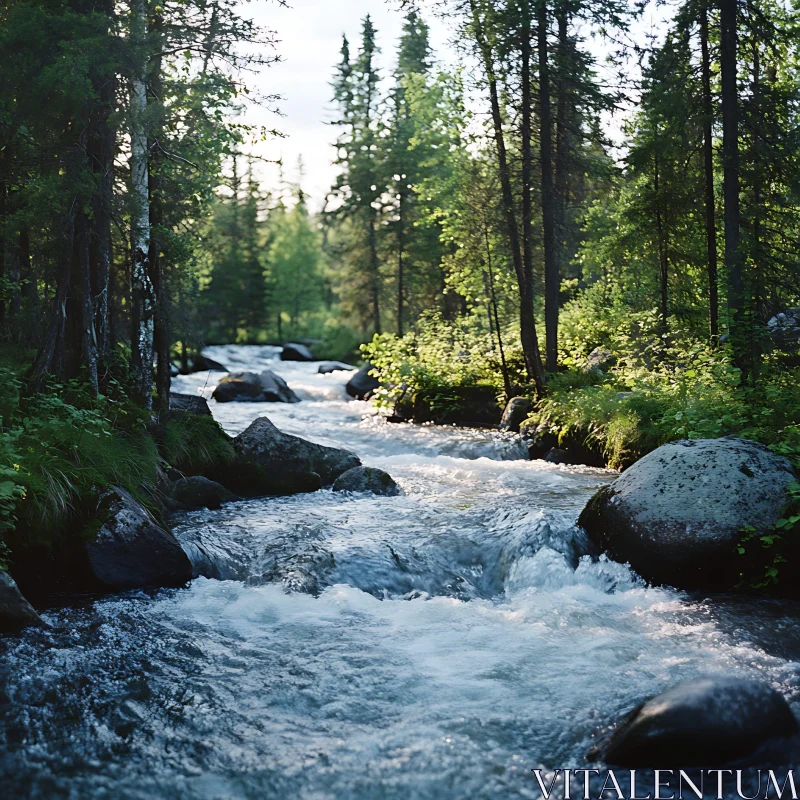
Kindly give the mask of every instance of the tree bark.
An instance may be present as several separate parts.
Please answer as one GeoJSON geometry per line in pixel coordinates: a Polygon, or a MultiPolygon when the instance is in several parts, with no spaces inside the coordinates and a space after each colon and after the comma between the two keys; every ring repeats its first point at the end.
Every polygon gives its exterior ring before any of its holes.
{"type": "Polygon", "coordinates": [[[74,224],[70,221],[65,242],[63,247],[57,287],[47,332],[43,342],[37,353],[32,370],[29,390],[33,393],[42,391],[49,375],[53,374],[60,376],[59,362],[63,353],[67,311],[67,302],[70,285],[74,243],[74,224]]]}
{"type": "Polygon", "coordinates": [[[719,334],[718,265],[715,201],[712,128],[713,120],[713,108],[711,88],[711,71],[709,47],[708,10],[704,4],[700,12],[700,29],[701,63],[703,94],[703,148],[704,170],[705,218],[707,251],[707,268],[709,291],[709,327],[712,344],[717,342],[719,334]]]}
{"type": "MultiPolygon", "coordinates": [[[[560,291],[560,278],[556,253],[555,222],[553,196],[553,155],[550,83],[547,34],[548,30],[548,18],[546,0],[538,0],[538,27],[539,97],[542,223],[545,275],[545,316],[547,369],[554,373],[558,367],[558,330],[560,291]]],[[[527,99],[523,96],[523,107],[527,99]]]]}
{"type": "Polygon", "coordinates": [[[474,31],[485,69],[489,91],[493,126],[502,194],[503,209],[512,261],[516,274],[520,298],[520,338],[528,376],[533,382],[537,396],[543,396],[545,381],[533,311],[533,289],[526,280],[507,155],[502,114],[491,46],[486,35],[476,2],[471,0],[474,31]]]}
{"type": "Polygon", "coordinates": [[[147,60],[145,44],[147,33],[147,20],[144,0],[133,0],[131,7],[131,37],[137,49],[131,84],[130,110],[131,120],[130,166],[132,211],[131,276],[132,300],[132,367],[138,401],[147,409],[152,408],[154,318],[156,301],[154,287],[149,274],[150,222],[148,166],[148,140],[146,126],[147,99],[146,94],[147,60]]]}
{"type": "Polygon", "coordinates": [[[81,339],[81,365],[86,368],[89,384],[94,395],[98,392],[98,374],[97,343],[95,333],[95,320],[92,289],[90,251],[90,228],[89,221],[85,214],[81,214],[77,235],[77,249],[75,266],[78,271],[75,282],[78,298],[81,339]]]}
{"type": "Polygon", "coordinates": [[[660,311],[662,331],[665,336],[668,332],[668,286],[669,264],[668,251],[663,222],[661,207],[660,182],[660,168],[658,153],[658,139],[654,137],[655,146],[654,161],[654,180],[656,220],[660,273],[660,311]]]}
{"type": "Polygon", "coordinates": [[[557,10],[559,67],[557,89],[556,138],[553,198],[555,209],[555,259],[559,275],[563,274],[564,251],[567,232],[567,221],[569,165],[569,133],[568,128],[571,99],[569,91],[569,59],[570,45],[568,35],[569,9],[567,0],[562,0],[557,10]]]}
{"type": "Polygon", "coordinates": [[[723,135],[722,150],[724,217],[725,260],[728,276],[728,305],[730,316],[730,328],[735,360],[738,366],[745,371],[744,312],[743,261],[740,243],[740,223],[739,130],[739,107],[737,81],[737,0],[720,0],[721,50],[720,58],[723,135]]]}
{"type": "Polygon", "coordinates": [[[405,216],[406,195],[404,190],[401,190],[398,205],[398,234],[397,238],[398,250],[398,278],[397,282],[398,290],[397,323],[397,330],[399,338],[404,335],[404,313],[405,291],[405,265],[404,261],[405,253],[405,216]]]}
{"type": "MultiPolygon", "coordinates": [[[[156,375],[156,410],[160,413],[169,412],[169,396],[171,387],[170,358],[170,349],[171,341],[169,319],[169,300],[158,238],[158,232],[163,223],[163,203],[161,182],[158,171],[159,151],[155,146],[152,150],[152,167],[149,171],[150,224],[149,273],[154,288],[156,307],[154,318],[154,346],[157,364],[156,375]]],[[[156,104],[161,105],[163,93],[162,58],[158,56],[152,60],[150,79],[150,89],[156,104]]],[[[154,18],[151,32],[154,36],[156,49],[160,53],[163,34],[163,17],[158,13],[154,18]]],[[[156,138],[163,132],[160,121],[155,127],[156,138]]]]}
{"type": "Polygon", "coordinates": [[[380,305],[380,288],[379,265],[377,246],[377,237],[375,216],[374,211],[370,208],[370,215],[368,227],[368,237],[370,260],[370,285],[372,297],[373,315],[373,322],[374,332],[379,335],[382,331],[380,305]]]}

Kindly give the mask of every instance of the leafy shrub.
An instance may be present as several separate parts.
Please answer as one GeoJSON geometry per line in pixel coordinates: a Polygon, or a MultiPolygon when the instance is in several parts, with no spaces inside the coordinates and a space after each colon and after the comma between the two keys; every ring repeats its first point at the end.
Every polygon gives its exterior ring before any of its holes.
{"type": "Polygon", "coordinates": [[[190,475],[202,474],[211,466],[230,463],[235,455],[230,439],[214,419],[206,415],[196,415],[181,411],[174,411],[169,414],[161,441],[161,452],[168,464],[181,472],[190,475]]]}

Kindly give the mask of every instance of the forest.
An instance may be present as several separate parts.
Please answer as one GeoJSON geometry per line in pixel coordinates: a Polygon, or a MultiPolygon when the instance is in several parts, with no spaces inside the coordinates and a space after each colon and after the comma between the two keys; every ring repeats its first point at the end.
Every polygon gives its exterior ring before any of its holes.
{"type": "Polygon", "coordinates": [[[206,344],[312,344],[315,356],[368,363],[381,385],[373,400],[393,420],[498,424],[507,401],[521,397],[526,435],[562,447],[565,457],[621,470],[666,441],[736,435],[762,442],[796,461],[800,456],[800,44],[796,9],[772,0],[694,0],[673,4],[660,34],[640,36],[645,6],[618,0],[448,0],[402,4],[405,21],[390,73],[377,68],[382,41],[369,15],[356,42],[344,39],[330,82],[337,178],[319,210],[305,196],[303,163],[283,165],[280,188],[265,189],[253,143],[281,133],[248,126],[240,113],[247,104],[280,105],[277,96],[256,97],[247,76],[281,58],[274,32],[259,29],[234,0],[130,0],[9,0],[0,20],[0,331],[2,339],[0,522],[4,552],[63,528],[99,487],[122,483],[133,491],[155,484],[158,464],[196,436],[169,410],[170,378],[193,368],[206,344]],[[430,45],[427,19],[444,18],[460,63],[444,67],[430,45]]]}

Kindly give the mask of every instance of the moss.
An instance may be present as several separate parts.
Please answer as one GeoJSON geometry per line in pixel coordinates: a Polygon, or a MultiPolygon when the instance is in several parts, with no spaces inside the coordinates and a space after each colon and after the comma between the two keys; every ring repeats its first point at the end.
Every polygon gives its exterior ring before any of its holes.
{"type": "Polygon", "coordinates": [[[235,454],[231,439],[213,418],[205,415],[197,415],[181,411],[172,411],[169,415],[160,438],[160,450],[163,457],[169,465],[187,475],[203,475],[210,470],[232,463],[235,458],[235,454]]]}

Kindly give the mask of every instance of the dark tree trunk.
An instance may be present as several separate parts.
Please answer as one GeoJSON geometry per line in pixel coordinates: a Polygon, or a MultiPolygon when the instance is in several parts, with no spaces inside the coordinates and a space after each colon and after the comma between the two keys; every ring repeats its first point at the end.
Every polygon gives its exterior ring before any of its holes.
{"type": "Polygon", "coordinates": [[[668,289],[669,263],[668,250],[661,206],[660,181],[660,175],[657,138],[655,138],[656,151],[654,155],[654,179],[656,222],[659,258],[660,286],[660,311],[662,330],[665,335],[668,331],[668,289]]]}
{"type": "MultiPolygon", "coordinates": [[[[553,195],[553,158],[551,105],[547,34],[548,30],[548,20],[546,0],[538,0],[538,33],[540,143],[542,220],[545,278],[545,317],[547,370],[556,372],[558,365],[558,329],[560,290],[560,278],[556,253],[555,223],[553,195]]],[[[525,91],[523,87],[523,105],[526,101],[525,91]]]]}
{"type": "Polygon", "coordinates": [[[77,271],[74,283],[77,294],[76,300],[79,311],[81,364],[86,370],[86,376],[94,394],[98,392],[98,363],[92,288],[90,254],[90,227],[88,218],[81,214],[76,242],[76,256],[74,267],[77,271]]]}
{"type": "MultiPolygon", "coordinates": [[[[160,413],[169,412],[169,396],[171,387],[170,358],[171,339],[169,321],[169,301],[162,259],[160,253],[159,233],[163,224],[163,201],[161,183],[159,175],[159,147],[150,147],[151,161],[149,172],[150,220],[151,236],[149,254],[149,271],[154,290],[156,305],[154,319],[154,352],[156,359],[156,399],[155,410],[160,413]]],[[[156,107],[160,109],[163,95],[162,59],[159,55],[151,61],[150,90],[156,107]]],[[[162,37],[163,29],[163,18],[158,14],[153,21],[151,32],[156,41],[162,37]]],[[[155,146],[162,129],[161,124],[155,124],[155,146]]]]}
{"type": "Polygon", "coordinates": [[[36,276],[33,272],[30,251],[30,239],[27,227],[23,227],[19,235],[19,255],[21,286],[21,290],[29,322],[26,331],[26,337],[25,342],[26,346],[38,347],[39,339],[39,300],[36,276]]]}
{"type": "Polygon", "coordinates": [[[398,278],[397,282],[398,290],[397,323],[397,333],[401,338],[404,334],[405,273],[405,215],[406,195],[405,190],[401,190],[398,207],[398,234],[397,238],[398,250],[398,278]]]}
{"type": "Polygon", "coordinates": [[[94,220],[94,234],[91,239],[91,282],[97,339],[98,359],[104,372],[108,368],[112,347],[109,314],[110,277],[112,258],[112,246],[111,225],[114,171],[114,159],[116,148],[116,131],[109,120],[113,107],[116,82],[113,77],[105,76],[102,81],[98,91],[100,106],[98,118],[94,124],[90,143],[92,167],[97,183],[97,188],[93,204],[94,220]]]}
{"type": "Polygon", "coordinates": [[[572,100],[569,90],[569,60],[570,46],[568,36],[569,14],[568,3],[564,0],[560,4],[557,12],[559,68],[557,92],[556,135],[556,145],[553,198],[555,210],[556,265],[560,276],[562,272],[567,231],[567,211],[569,196],[568,180],[569,156],[569,114],[572,100]]]}
{"type": "Polygon", "coordinates": [[[725,260],[728,276],[728,305],[730,316],[731,335],[736,363],[746,372],[745,356],[743,260],[740,243],[740,209],[739,144],[738,140],[739,118],[739,107],[737,81],[737,0],[720,0],[721,48],[720,62],[721,74],[721,94],[723,133],[722,150],[724,217],[725,260]]]}
{"type": "Polygon", "coordinates": [[[510,400],[512,395],[511,384],[508,370],[499,317],[495,287],[493,263],[488,225],[484,221],[484,233],[486,248],[486,259],[488,274],[488,284],[490,300],[490,329],[493,318],[498,345],[506,399],[510,400]]]}
{"type": "Polygon", "coordinates": [[[718,265],[715,201],[712,128],[713,122],[713,108],[711,88],[711,66],[709,48],[708,17],[707,6],[702,6],[700,14],[700,32],[703,97],[703,144],[706,236],[707,250],[707,267],[709,291],[709,325],[712,344],[717,342],[719,334],[718,265]]]}
{"type": "Polygon", "coordinates": [[[71,279],[71,266],[73,258],[74,241],[74,223],[70,221],[63,247],[57,287],[47,332],[33,364],[29,389],[33,392],[41,392],[49,375],[61,376],[61,363],[63,356],[67,314],[67,303],[71,279]]]}
{"type": "Polygon", "coordinates": [[[476,37],[481,53],[487,77],[502,196],[503,209],[512,261],[516,274],[520,297],[520,338],[528,376],[534,383],[537,395],[541,397],[544,392],[545,381],[533,311],[533,289],[526,281],[510,174],[508,163],[497,82],[491,48],[484,31],[477,7],[473,1],[471,5],[476,37]]]}
{"type": "Polygon", "coordinates": [[[368,227],[368,236],[370,260],[370,287],[372,298],[373,327],[376,334],[382,333],[380,305],[380,286],[379,263],[377,247],[377,240],[376,223],[374,215],[371,212],[368,227]]]}

